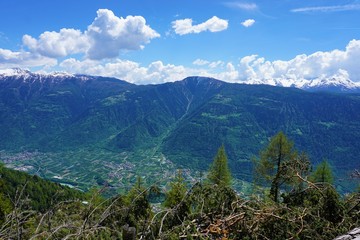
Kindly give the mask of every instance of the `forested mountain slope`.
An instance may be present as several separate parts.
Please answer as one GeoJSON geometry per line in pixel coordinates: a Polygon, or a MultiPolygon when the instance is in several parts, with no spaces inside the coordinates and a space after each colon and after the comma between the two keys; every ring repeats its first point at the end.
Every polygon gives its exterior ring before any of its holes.
{"type": "MultiPolygon", "coordinates": [[[[348,173],[358,166],[358,151],[360,144],[360,94],[340,94],[320,92],[308,92],[294,88],[288,88],[259,85],[232,84],[205,77],[190,77],[181,81],[156,85],[135,85],[117,79],[78,75],[44,75],[27,72],[15,76],[0,76],[0,131],[1,135],[0,148],[4,153],[25,151],[34,152],[65,152],[92,149],[97,152],[100,162],[107,162],[108,156],[101,158],[103,150],[112,153],[127,153],[126,157],[115,160],[121,163],[125,160],[136,162],[129,154],[142,152],[141,158],[156,158],[161,156],[178,166],[195,170],[206,170],[220,144],[225,144],[229,157],[229,162],[234,175],[242,179],[250,180],[252,171],[251,157],[257,154],[271,136],[281,130],[296,143],[297,149],[308,152],[314,164],[325,158],[332,164],[335,172],[339,178],[346,178],[348,173]],[[150,150],[152,154],[143,153],[150,150]]],[[[66,160],[59,159],[56,164],[69,166],[80,161],[86,162],[86,158],[78,154],[72,158],[67,155],[66,160]]],[[[56,170],[48,171],[43,169],[45,174],[58,174],[56,170]]],[[[86,170],[77,169],[78,172],[92,170],[89,163],[86,170]]]]}

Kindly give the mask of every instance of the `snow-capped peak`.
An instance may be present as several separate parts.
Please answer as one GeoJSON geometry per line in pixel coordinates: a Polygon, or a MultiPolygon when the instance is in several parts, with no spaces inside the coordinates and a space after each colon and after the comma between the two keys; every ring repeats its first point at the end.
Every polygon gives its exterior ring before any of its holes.
{"type": "Polygon", "coordinates": [[[338,77],[332,77],[330,78],[319,78],[315,79],[309,83],[306,87],[310,88],[313,87],[319,87],[332,86],[345,87],[351,89],[353,89],[359,87],[359,84],[352,82],[350,79],[338,77]]]}
{"type": "MultiPolygon", "coordinates": [[[[360,82],[355,82],[351,81],[347,72],[341,69],[339,69],[336,73],[330,76],[320,76],[316,78],[310,79],[283,76],[283,77],[260,79],[262,78],[253,78],[242,81],[240,83],[257,85],[261,84],[268,85],[286,87],[293,87],[310,91],[321,91],[344,92],[360,92],[360,82]]],[[[31,72],[31,71],[19,68],[14,68],[0,70],[0,80],[4,80],[9,78],[21,80],[27,82],[39,81],[43,81],[46,79],[56,82],[75,77],[83,81],[86,81],[94,78],[93,76],[72,74],[64,72],[54,72],[50,73],[44,72],[31,72]]]]}
{"type": "Polygon", "coordinates": [[[19,68],[13,68],[9,69],[0,69],[0,75],[3,76],[11,76],[26,75],[33,74],[28,70],[27,70],[19,68]]]}
{"type": "Polygon", "coordinates": [[[321,90],[328,91],[345,92],[349,92],[360,91],[360,82],[355,82],[351,81],[347,72],[340,69],[337,73],[331,76],[322,76],[315,78],[311,79],[299,78],[301,79],[295,78],[290,78],[282,77],[278,78],[260,79],[250,79],[243,82],[243,83],[248,84],[263,84],[275,86],[288,87],[293,87],[306,90],[321,90]]]}
{"type": "Polygon", "coordinates": [[[37,72],[31,72],[31,71],[19,68],[12,68],[10,69],[0,69],[0,79],[4,79],[9,77],[19,79],[24,79],[22,80],[26,81],[29,79],[39,79],[39,80],[47,78],[53,78],[59,80],[66,79],[74,77],[79,77],[83,80],[87,80],[91,78],[90,76],[82,75],[76,75],[64,72],[53,72],[49,73],[41,71],[37,72]]]}

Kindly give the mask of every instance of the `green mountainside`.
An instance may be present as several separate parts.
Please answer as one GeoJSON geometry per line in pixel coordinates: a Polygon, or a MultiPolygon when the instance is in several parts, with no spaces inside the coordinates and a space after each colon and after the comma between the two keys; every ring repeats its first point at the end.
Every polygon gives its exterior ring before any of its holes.
{"type": "Polygon", "coordinates": [[[359,147],[360,128],[359,95],[335,95],[324,93],[310,93],[295,89],[248,85],[226,84],[223,88],[209,100],[179,122],[178,127],[166,138],[163,150],[166,155],[197,167],[205,167],[212,157],[217,147],[224,143],[228,151],[231,167],[234,171],[234,175],[246,178],[246,174],[251,174],[251,166],[250,157],[258,153],[260,148],[268,141],[268,137],[279,131],[284,131],[296,144],[298,149],[308,152],[314,164],[326,157],[333,165],[335,171],[343,176],[349,171],[358,166],[357,151],[359,147]],[[191,144],[176,144],[188,142],[191,138],[191,144]],[[185,161],[193,158],[193,162],[185,161]]]}
{"type": "Polygon", "coordinates": [[[85,198],[85,194],[65,186],[42,179],[36,175],[32,176],[26,173],[6,168],[1,164],[0,167],[0,200],[1,198],[0,210],[5,208],[5,204],[13,205],[17,203],[17,201],[27,199],[26,206],[28,208],[42,212],[45,212],[50,206],[62,201],[69,201],[73,199],[78,199],[85,198]]]}
{"type": "Polygon", "coordinates": [[[207,169],[219,146],[224,143],[229,157],[229,164],[233,175],[239,179],[247,181],[251,180],[252,168],[251,158],[258,153],[275,133],[282,131],[296,144],[296,148],[309,154],[314,165],[326,158],[332,166],[338,181],[342,186],[348,187],[338,179],[345,179],[352,170],[359,167],[358,154],[360,134],[360,95],[312,92],[308,92],[292,88],[285,88],[260,85],[247,85],[226,83],[210,78],[190,77],[178,82],[155,85],[138,86],[117,79],[85,76],[57,76],[30,74],[25,77],[4,77],[0,79],[0,141],[1,159],[8,166],[26,171],[83,189],[95,184],[101,185],[108,184],[116,188],[126,188],[135,181],[137,175],[143,176],[145,182],[160,181],[166,183],[166,179],[173,174],[176,168],[188,169],[189,179],[196,177],[199,172],[207,169]]]}

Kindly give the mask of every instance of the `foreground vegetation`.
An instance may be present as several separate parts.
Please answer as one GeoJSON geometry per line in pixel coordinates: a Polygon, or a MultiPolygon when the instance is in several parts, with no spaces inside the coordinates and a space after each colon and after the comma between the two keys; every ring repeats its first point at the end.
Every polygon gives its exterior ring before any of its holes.
{"type": "MultiPolygon", "coordinates": [[[[272,138],[268,146],[254,160],[254,185],[252,195],[244,197],[231,188],[231,172],[228,166],[225,147],[221,146],[210,168],[206,179],[190,186],[184,181],[182,172],[179,170],[167,190],[163,191],[156,186],[144,186],[140,177],[132,188],[126,194],[106,199],[101,196],[103,190],[92,190],[85,194],[41,179],[35,176],[31,176],[0,167],[0,239],[210,239],[331,239],[355,227],[360,226],[360,191],[341,197],[334,188],[331,168],[325,160],[312,171],[309,159],[305,153],[297,153],[292,144],[282,132],[272,138]],[[162,201],[162,204],[151,205],[150,201],[162,201]]],[[[355,169],[353,177],[359,178],[360,174],[355,169]]]]}

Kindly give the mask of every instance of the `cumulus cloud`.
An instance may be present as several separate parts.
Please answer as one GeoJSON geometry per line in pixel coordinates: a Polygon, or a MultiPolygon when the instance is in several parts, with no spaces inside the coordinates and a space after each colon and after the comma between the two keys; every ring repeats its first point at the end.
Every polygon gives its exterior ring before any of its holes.
{"type": "MultiPolygon", "coordinates": [[[[124,19],[118,18],[107,11],[98,12],[98,16],[85,32],[72,29],[62,29],[58,32],[44,32],[37,40],[25,34],[23,41],[27,49],[20,51],[13,51],[0,48],[0,68],[23,67],[25,68],[43,66],[45,70],[62,70],[72,73],[76,73],[114,77],[138,84],[158,83],[179,80],[191,75],[196,75],[212,77],[231,82],[243,82],[253,80],[273,84],[278,79],[290,79],[288,84],[305,80],[320,78],[342,77],[360,83],[360,70],[358,62],[360,58],[360,40],[351,40],[344,49],[339,49],[323,52],[319,51],[309,55],[301,54],[287,61],[280,60],[270,61],[258,55],[252,55],[243,57],[236,63],[220,61],[210,61],[202,59],[196,59],[190,67],[179,65],[168,64],[161,61],[155,61],[146,66],[141,66],[138,62],[108,58],[112,55],[106,45],[110,45],[119,52],[123,49],[141,49],[141,45],[145,43],[158,34],[147,26],[144,19],[135,17],[128,17],[124,19]],[[82,53],[92,57],[82,59],[68,58],[57,65],[56,57],[63,57],[78,53],[82,53]],[[90,51],[91,47],[96,46],[100,47],[100,38],[104,38],[104,49],[90,51]],[[134,36],[133,40],[115,40],[120,36],[127,36],[126,34],[134,36]]],[[[190,24],[197,29],[189,32],[201,31],[198,29],[210,29],[207,27],[190,24]]]]}
{"type": "Polygon", "coordinates": [[[286,79],[288,84],[283,86],[288,86],[308,80],[327,78],[344,78],[349,79],[355,82],[360,82],[360,69],[358,65],[358,59],[360,59],[360,40],[351,40],[344,50],[336,50],[325,52],[316,52],[309,55],[301,54],[288,61],[277,60],[275,61],[269,61],[264,58],[257,55],[251,55],[243,57],[237,63],[218,61],[210,61],[202,59],[196,59],[193,63],[193,67],[186,67],[181,65],[165,64],[161,61],[157,61],[153,62],[147,66],[142,66],[138,63],[124,60],[98,61],[89,59],[82,61],[74,59],[68,59],[62,62],[59,66],[64,70],[73,73],[83,73],[93,75],[98,75],[116,77],[134,83],[142,84],[155,83],[160,83],[179,80],[191,75],[205,76],[211,77],[230,82],[255,82],[271,84],[275,84],[280,79],[286,79]]]}
{"type": "Polygon", "coordinates": [[[58,32],[45,32],[40,35],[38,39],[36,39],[28,35],[23,35],[23,42],[24,46],[28,47],[31,52],[39,53],[44,56],[53,58],[64,57],[73,54],[84,52],[89,47],[89,43],[87,37],[79,30],[71,29],[67,29],[63,28],[58,32]]]}
{"type": "Polygon", "coordinates": [[[244,27],[251,27],[255,22],[255,20],[253,19],[248,19],[244,21],[241,23],[244,27]]]}
{"type": "Polygon", "coordinates": [[[161,37],[158,33],[146,24],[146,20],[141,16],[128,16],[125,18],[115,16],[113,12],[107,9],[98,9],[97,16],[94,21],[90,24],[85,32],[74,29],[62,29],[58,32],[44,32],[37,39],[29,35],[23,35],[23,45],[28,48],[31,52],[39,54],[47,57],[58,58],[80,53],[84,54],[91,59],[96,59],[113,58],[118,56],[120,51],[125,50],[139,50],[144,48],[144,44],[148,44],[152,38],[161,37]]]}
{"type": "Polygon", "coordinates": [[[223,80],[223,81],[232,82],[239,82],[239,70],[230,62],[226,64],[226,69],[223,71],[211,74],[212,77],[223,80]]]}
{"type": "Polygon", "coordinates": [[[60,63],[59,65],[64,71],[72,73],[85,74],[91,75],[102,76],[116,77],[121,79],[125,79],[131,82],[132,79],[128,79],[128,74],[133,71],[140,68],[139,64],[135,62],[124,60],[116,60],[108,62],[104,62],[93,60],[88,59],[81,61],[74,58],[69,58],[60,63]]]}
{"type": "Polygon", "coordinates": [[[153,62],[144,68],[135,62],[126,60],[113,60],[109,62],[101,62],[94,60],[87,60],[81,61],[71,58],[60,63],[60,67],[65,71],[73,73],[80,73],[84,74],[105,76],[114,77],[125,80],[132,83],[142,84],[159,83],[170,82],[183,79],[189,75],[200,75],[201,72],[192,69],[188,69],[180,65],[178,66],[170,64],[165,64],[161,61],[157,61],[153,62]]]}
{"type": "Polygon", "coordinates": [[[151,39],[156,38],[161,36],[157,32],[146,25],[146,20],[141,16],[127,16],[126,19],[115,16],[112,11],[105,9],[101,9],[97,11],[97,16],[93,22],[88,28],[85,34],[89,39],[90,47],[87,52],[88,58],[95,59],[112,58],[118,56],[120,50],[139,50],[144,48],[144,44],[149,43],[151,39]]]}
{"type": "Polygon", "coordinates": [[[304,55],[306,54],[299,55],[288,61],[267,61],[263,58],[255,55],[245,57],[240,60],[239,67],[241,75],[239,76],[241,80],[255,79],[287,78],[297,80],[330,77],[339,74],[339,69],[343,73],[347,73],[349,77],[352,81],[360,81],[360,69],[358,66],[357,62],[360,56],[360,40],[351,40],[344,50],[335,50],[327,52],[316,52],[310,55],[304,55]]]}
{"type": "Polygon", "coordinates": [[[25,67],[46,66],[54,66],[57,64],[57,60],[29,52],[22,51],[16,52],[10,51],[12,50],[2,49],[0,47],[0,68],[4,68],[25,67]]]}
{"type": "Polygon", "coordinates": [[[85,74],[99,76],[115,77],[132,83],[141,84],[156,84],[181,80],[189,76],[203,76],[216,78],[231,82],[237,82],[239,78],[239,73],[235,66],[231,63],[225,63],[222,61],[216,61],[212,62],[198,59],[198,62],[204,63],[201,68],[196,68],[186,67],[182,65],[165,64],[161,61],[155,61],[146,66],[142,66],[138,63],[132,61],[116,59],[117,60],[101,61],[87,59],[82,61],[72,58],[65,60],[58,65],[62,70],[71,73],[85,74]]]}
{"type": "Polygon", "coordinates": [[[216,16],[213,16],[213,17],[202,23],[195,25],[193,25],[193,20],[189,18],[185,19],[177,20],[172,22],[172,27],[177,35],[182,35],[194,33],[199,33],[204,31],[217,32],[225,30],[228,28],[228,20],[221,19],[216,16]]]}

